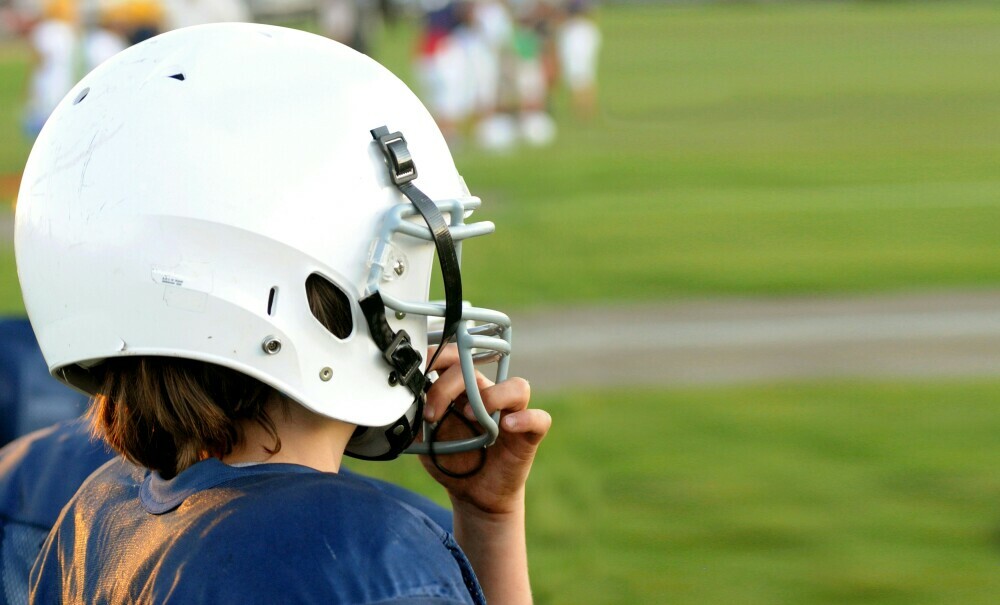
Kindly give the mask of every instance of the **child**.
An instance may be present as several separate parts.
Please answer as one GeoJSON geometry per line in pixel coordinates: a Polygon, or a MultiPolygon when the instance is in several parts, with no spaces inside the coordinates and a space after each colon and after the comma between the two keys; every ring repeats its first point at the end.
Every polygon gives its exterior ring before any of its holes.
{"type": "Polygon", "coordinates": [[[524,486],[535,452],[551,421],[545,412],[528,408],[528,383],[506,377],[511,330],[505,314],[463,305],[458,259],[462,240],[492,231],[492,225],[463,223],[480,202],[469,195],[433,119],[405,86],[372,60],[324,38],[283,28],[220,23],[177,30],[131,48],[93,70],[59,105],[28,159],[15,221],[15,246],[25,304],[52,375],[95,396],[90,415],[97,432],[129,462],[113,461],[91,476],[62,513],[31,573],[31,602],[340,603],[530,603],[524,535],[524,486]],[[389,460],[404,451],[425,454],[425,465],[452,497],[454,536],[414,507],[339,471],[343,455],[389,460]],[[446,292],[444,305],[426,301],[435,250],[446,292]],[[474,369],[477,360],[498,361],[496,385],[474,369]],[[441,333],[427,334],[428,316],[445,316],[441,333]]]}
{"type": "Polygon", "coordinates": [[[558,38],[558,47],[561,67],[566,84],[570,90],[573,107],[580,118],[592,118],[596,112],[596,81],[597,59],[601,41],[600,31],[588,14],[589,8],[585,0],[571,0],[568,7],[566,20],[561,26],[558,38]]]}
{"type": "Polygon", "coordinates": [[[66,0],[55,0],[46,3],[43,18],[30,28],[29,38],[35,57],[35,65],[31,78],[28,104],[24,127],[27,135],[32,138],[36,136],[59,101],[71,87],[77,76],[76,63],[77,32],[74,23],[76,19],[74,4],[66,0]]]}

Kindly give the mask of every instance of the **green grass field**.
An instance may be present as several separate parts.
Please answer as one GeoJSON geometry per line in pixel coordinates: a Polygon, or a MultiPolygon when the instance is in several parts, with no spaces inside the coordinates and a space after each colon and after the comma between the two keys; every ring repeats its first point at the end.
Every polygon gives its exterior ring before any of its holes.
{"type": "MultiPolygon", "coordinates": [[[[465,249],[467,290],[476,302],[505,309],[584,302],[625,302],[708,295],[766,295],[1000,286],[1000,30],[1000,10],[988,2],[809,3],[601,8],[604,37],[600,120],[582,125],[560,111],[560,137],[553,148],[494,157],[466,149],[457,159],[472,189],[486,200],[482,216],[498,223],[498,233],[465,249]]],[[[1000,587],[1000,381],[976,383],[828,383],[537,396],[534,403],[551,411],[556,422],[534,471],[530,488],[530,530],[533,582],[539,604],[669,603],[684,604],[983,604],[996,602],[1000,587]]],[[[24,52],[12,47],[0,51],[0,175],[19,170],[28,148],[19,138],[18,105],[25,77],[24,52]]],[[[359,466],[428,493],[437,493],[413,459],[392,464],[359,466]]],[[[21,311],[11,252],[0,238],[0,314],[21,311]]],[[[385,38],[380,57],[405,77],[413,30],[404,28],[385,38]]]]}
{"type": "MultiPolygon", "coordinates": [[[[1000,413],[1000,382],[923,385],[888,383],[793,385],[649,392],[606,392],[536,398],[536,404],[551,410],[554,428],[529,482],[529,534],[533,582],[539,604],[641,603],[770,605],[791,603],[994,604],[1000,591],[1000,413]]],[[[357,467],[432,493],[436,492],[414,459],[391,465],[353,463],[357,467]]]]}
{"type": "Polygon", "coordinates": [[[505,285],[495,296],[507,304],[530,305],[571,300],[658,299],[666,296],[794,293],[994,285],[1000,282],[1000,171],[1000,73],[986,67],[1000,62],[1000,9],[959,3],[805,4],[674,9],[637,8],[603,12],[607,46],[602,65],[603,121],[583,128],[565,121],[558,148],[499,160],[475,156],[463,163],[468,180],[486,192],[501,232],[468,260],[475,285],[488,288],[492,279],[505,285]]]}
{"type": "MultiPolygon", "coordinates": [[[[1000,10],[986,3],[861,3],[605,8],[600,16],[605,38],[601,78],[602,117],[593,124],[579,124],[560,112],[561,135],[555,147],[496,157],[467,151],[458,160],[470,186],[487,201],[482,215],[498,222],[499,233],[468,248],[466,276],[479,301],[508,307],[584,301],[653,300],[670,296],[835,292],[1000,284],[1000,256],[995,229],[1000,223],[1000,72],[990,67],[1000,63],[1000,10]]],[[[0,171],[17,171],[26,151],[12,123],[24,78],[23,55],[9,51],[0,56],[2,77],[0,171]]],[[[407,79],[413,29],[403,28],[383,37],[382,59],[407,79]]],[[[17,296],[3,296],[0,311],[17,311],[17,296]]]]}

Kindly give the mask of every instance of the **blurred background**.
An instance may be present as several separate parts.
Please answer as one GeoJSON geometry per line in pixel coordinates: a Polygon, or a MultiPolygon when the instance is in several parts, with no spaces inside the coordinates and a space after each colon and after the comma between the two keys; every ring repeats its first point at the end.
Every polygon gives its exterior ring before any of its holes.
{"type": "MultiPolygon", "coordinates": [[[[476,304],[510,311],[516,331],[513,367],[534,385],[533,405],[551,410],[555,424],[535,466],[529,488],[529,537],[537,603],[996,603],[1000,592],[1000,66],[1000,5],[985,1],[698,2],[541,0],[36,1],[0,1],[0,315],[23,316],[13,257],[12,218],[21,167],[47,111],[84,72],[120,48],[165,29],[215,20],[255,20],[307,29],[353,45],[382,62],[420,93],[450,140],[460,169],[498,231],[465,250],[466,291],[476,304]]],[[[441,498],[414,459],[355,467],[441,498]]]]}

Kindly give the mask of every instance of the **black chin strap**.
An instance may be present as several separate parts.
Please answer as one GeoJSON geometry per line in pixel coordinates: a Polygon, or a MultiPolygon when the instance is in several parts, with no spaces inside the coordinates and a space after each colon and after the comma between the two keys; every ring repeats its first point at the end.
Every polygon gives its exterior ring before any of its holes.
{"type": "MultiPolygon", "coordinates": [[[[393,182],[419,212],[429,229],[437,251],[445,293],[445,323],[440,344],[434,356],[427,364],[428,371],[446,344],[455,336],[462,313],[462,288],[460,268],[455,246],[448,225],[435,203],[412,182],[417,176],[417,171],[403,135],[399,132],[390,133],[385,125],[370,131],[373,138],[380,146],[393,182]]],[[[384,360],[393,368],[388,378],[391,385],[403,384],[413,393],[417,407],[417,415],[411,424],[405,416],[391,426],[386,433],[391,449],[382,459],[394,458],[410,445],[416,436],[421,418],[427,383],[426,375],[418,370],[423,356],[413,349],[409,335],[403,330],[394,332],[385,318],[385,303],[377,290],[359,301],[373,340],[382,352],[384,360]]]]}

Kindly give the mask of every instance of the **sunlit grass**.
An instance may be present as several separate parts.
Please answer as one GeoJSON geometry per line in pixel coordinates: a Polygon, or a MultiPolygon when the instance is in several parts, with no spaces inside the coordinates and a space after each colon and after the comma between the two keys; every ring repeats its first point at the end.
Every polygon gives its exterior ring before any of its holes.
{"type": "MultiPolygon", "coordinates": [[[[605,42],[601,65],[601,117],[592,123],[579,123],[566,113],[563,94],[555,99],[560,135],[554,147],[494,156],[462,145],[457,160],[473,191],[486,200],[480,217],[497,222],[497,234],[469,244],[465,254],[466,291],[475,302],[504,307],[710,295],[757,295],[1000,286],[1000,253],[995,227],[1000,220],[1000,72],[989,67],[1000,63],[1000,10],[989,3],[885,3],[849,2],[602,7],[599,15],[605,42]]],[[[413,84],[409,61],[414,47],[414,26],[404,24],[382,35],[375,55],[413,84]]],[[[16,84],[24,81],[23,54],[0,55],[2,133],[16,133],[16,84]]],[[[26,146],[14,135],[0,144],[0,166],[19,167],[26,146]]]]}
{"type": "MultiPolygon", "coordinates": [[[[991,604],[1000,588],[1000,520],[995,503],[1000,496],[999,383],[888,384],[788,384],[756,387],[633,392],[616,390],[535,398],[534,405],[548,409],[554,417],[553,432],[542,446],[529,486],[531,572],[538,603],[642,603],[771,605],[776,603],[991,604]]],[[[355,467],[398,481],[440,498],[440,491],[412,459],[387,464],[351,463],[355,467]]]]}

